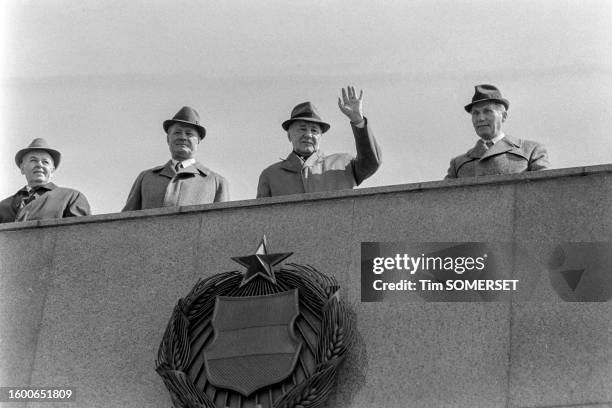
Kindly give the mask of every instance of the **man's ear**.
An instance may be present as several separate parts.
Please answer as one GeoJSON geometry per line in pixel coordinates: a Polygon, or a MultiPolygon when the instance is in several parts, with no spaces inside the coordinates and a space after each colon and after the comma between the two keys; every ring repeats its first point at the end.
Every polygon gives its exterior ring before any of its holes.
{"type": "Polygon", "coordinates": [[[23,161],[22,161],[19,166],[20,170],[22,175],[25,175],[24,169],[24,165],[23,161]]]}
{"type": "Polygon", "coordinates": [[[505,122],[506,118],[507,120],[508,112],[504,110],[502,114],[502,122],[505,122]]]}
{"type": "Polygon", "coordinates": [[[166,138],[168,146],[170,144],[169,141],[169,136],[167,133],[166,138]]]}

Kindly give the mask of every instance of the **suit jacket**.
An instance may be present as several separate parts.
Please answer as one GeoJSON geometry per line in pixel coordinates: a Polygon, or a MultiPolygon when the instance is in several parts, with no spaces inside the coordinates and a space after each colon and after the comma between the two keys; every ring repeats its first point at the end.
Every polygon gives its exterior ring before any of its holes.
{"type": "Polygon", "coordinates": [[[25,186],[15,194],[7,198],[0,202],[0,223],[23,221],[50,219],[78,216],[85,216],[91,214],[89,203],[84,195],[78,191],[68,188],[59,187],[52,183],[36,187],[34,194],[34,199],[22,207],[22,203],[30,194],[25,186]]]}
{"type": "Polygon", "coordinates": [[[483,142],[479,140],[476,145],[466,153],[456,157],[451,160],[446,178],[455,178],[502,174],[508,174],[546,169],[549,165],[548,155],[545,147],[537,142],[515,138],[505,135],[502,139],[487,150],[483,142]]]}
{"type": "Polygon", "coordinates": [[[338,153],[327,156],[320,151],[315,152],[305,162],[293,152],[289,154],[287,158],[268,167],[260,175],[257,191],[257,198],[292,194],[345,189],[351,189],[376,172],[381,163],[381,151],[366,120],[365,126],[361,129],[351,125],[355,139],[357,154],[357,158],[345,153],[338,153]]]}
{"type": "Polygon", "coordinates": [[[141,172],[136,179],[128,196],[127,201],[122,211],[128,211],[152,208],[204,204],[229,200],[228,182],[221,176],[197,162],[187,168],[183,168],[176,172],[170,159],[166,164],[141,172]]]}

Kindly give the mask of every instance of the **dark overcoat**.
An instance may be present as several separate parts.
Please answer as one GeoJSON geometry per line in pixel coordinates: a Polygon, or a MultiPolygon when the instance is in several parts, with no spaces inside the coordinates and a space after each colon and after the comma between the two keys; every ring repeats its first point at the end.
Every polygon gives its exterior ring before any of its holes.
{"type": "Polygon", "coordinates": [[[44,185],[35,187],[34,199],[23,206],[24,201],[30,194],[25,186],[15,194],[7,198],[0,202],[0,223],[20,221],[38,220],[90,215],[91,212],[89,204],[85,196],[80,192],[73,189],[60,187],[51,182],[44,185]]]}

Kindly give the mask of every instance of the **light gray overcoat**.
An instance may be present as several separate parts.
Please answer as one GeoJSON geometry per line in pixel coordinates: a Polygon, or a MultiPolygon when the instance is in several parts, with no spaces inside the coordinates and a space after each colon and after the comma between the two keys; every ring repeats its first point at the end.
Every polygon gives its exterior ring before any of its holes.
{"type": "Polygon", "coordinates": [[[126,211],[173,206],[179,206],[203,204],[228,201],[229,197],[228,183],[223,177],[197,162],[189,167],[180,169],[178,173],[173,168],[172,161],[168,161],[165,165],[158,166],[140,173],[134,183],[130,192],[126,203],[122,211],[126,211]]]}
{"type": "Polygon", "coordinates": [[[346,189],[350,189],[358,185],[377,170],[382,161],[380,149],[366,120],[366,124],[362,129],[351,125],[355,139],[357,158],[345,153],[338,153],[327,156],[320,151],[315,152],[305,162],[293,152],[289,154],[287,158],[268,167],[260,175],[257,191],[257,198],[284,195],[346,189]]]}
{"type": "Polygon", "coordinates": [[[451,160],[446,178],[455,178],[516,173],[546,169],[549,165],[548,155],[544,146],[537,142],[515,138],[506,135],[500,141],[496,143],[488,150],[481,140],[471,149],[466,153],[456,157],[451,160]]]}

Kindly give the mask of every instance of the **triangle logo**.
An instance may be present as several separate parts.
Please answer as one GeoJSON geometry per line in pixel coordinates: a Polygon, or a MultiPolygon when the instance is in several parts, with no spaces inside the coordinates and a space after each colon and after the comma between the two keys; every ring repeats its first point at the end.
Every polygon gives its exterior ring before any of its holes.
{"type": "Polygon", "coordinates": [[[579,269],[575,270],[570,270],[560,271],[561,274],[570,288],[574,291],[575,291],[583,275],[584,271],[584,269],[579,269]]]}

